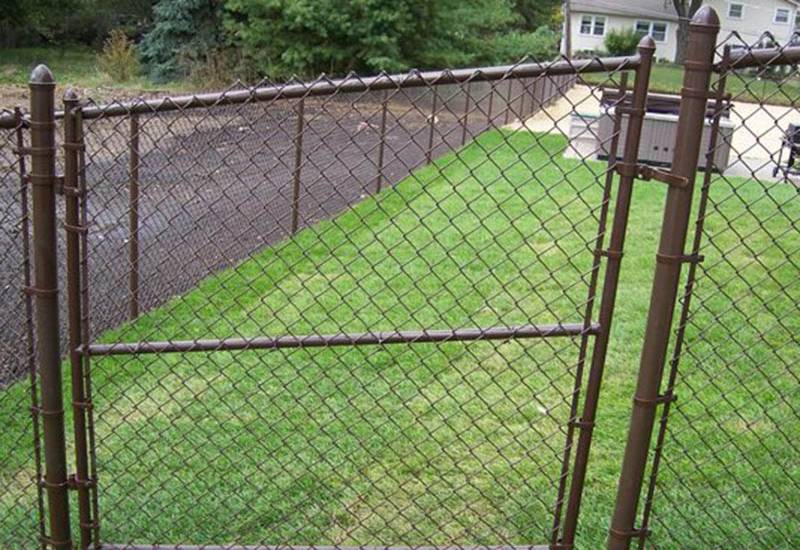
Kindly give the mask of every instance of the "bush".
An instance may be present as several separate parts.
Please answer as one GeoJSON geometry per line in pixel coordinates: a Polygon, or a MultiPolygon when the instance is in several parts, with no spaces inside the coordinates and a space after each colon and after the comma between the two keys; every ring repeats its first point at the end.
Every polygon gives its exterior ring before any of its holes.
{"type": "Polygon", "coordinates": [[[493,42],[493,57],[492,62],[502,64],[517,62],[524,58],[528,57],[538,61],[549,61],[556,57],[558,53],[560,36],[548,26],[541,26],[533,32],[511,32],[498,35],[493,42]]]}
{"type": "Polygon", "coordinates": [[[605,47],[609,54],[613,56],[620,56],[631,55],[635,53],[641,37],[635,30],[630,28],[619,30],[611,30],[607,35],[604,41],[605,47]]]}
{"type": "Polygon", "coordinates": [[[126,82],[138,75],[139,69],[139,63],[134,45],[121,29],[112,30],[105,42],[101,53],[98,57],[98,65],[100,70],[111,78],[116,82],[126,82]]]}
{"type": "Polygon", "coordinates": [[[233,43],[241,49],[244,58],[260,73],[283,79],[294,74],[307,77],[324,72],[330,75],[340,75],[353,71],[361,74],[403,71],[409,68],[448,67],[468,66],[490,62],[502,50],[505,56],[530,53],[526,40],[536,34],[519,31],[520,18],[514,13],[512,0],[365,0],[356,1],[308,0],[299,1],[277,0],[225,0],[224,22],[233,43]],[[514,35],[495,47],[495,41],[508,32],[514,35]]]}
{"type": "Polygon", "coordinates": [[[181,67],[185,67],[187,81],[197,88],[206,90],[219,89],[229,86],[237,79],[246,82],[252,82],[257,80],[257,75],[248,72],[248,68],[241,58],[241,54],[238,50],[231,48],[221,48],[208,51],[202,58],[194,56],[180,60],[181,67]]]}
{"type": "Polygon", "coordinates": [[[186,77],[194,71],[197,66],[204,65],[228,47],[228,41],[222,25],[223,0],[159,0],[153,8],[154,20],[153,26],[145,35],[139,48],[147,72],[151,79],[161,83],[186,77]]]}

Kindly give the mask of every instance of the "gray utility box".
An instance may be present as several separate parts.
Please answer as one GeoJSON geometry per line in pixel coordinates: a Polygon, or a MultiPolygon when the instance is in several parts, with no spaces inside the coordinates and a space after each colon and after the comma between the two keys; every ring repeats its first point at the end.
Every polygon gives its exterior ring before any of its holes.
{"type": "MultiPolygon", "coordinates": [[[[677,126],[680,97],[649,93],[645,118],[643,122],[638,161],[642,163],[670,167],[677,138],[677,126]]],[[[615,110],[619,102],[619,94],[614,90],[604,90],[600,108],[601,112],[597,122],[598,134],[600,145],[599,158],[608,159],[613,131],[615,110]]],[[[720,119],[719,130],[714,157],[714,171],[724,172],[729,163],[730,149],[734,126],[729,117],[729,110],[725,109],[720,119]]],[[[713,112],[713,104],[709,104],[704,125],[699,163],[700,169],[705,169],[706,157],[704,153],[707,149],[710,137],[711,123],[710,117],[713,112]]],[[[623,114],[617,157],[622,154],[626,137],[628,114],[623,114]]],[[[624,104],[629,105],[629,94],[624,104]]]]}

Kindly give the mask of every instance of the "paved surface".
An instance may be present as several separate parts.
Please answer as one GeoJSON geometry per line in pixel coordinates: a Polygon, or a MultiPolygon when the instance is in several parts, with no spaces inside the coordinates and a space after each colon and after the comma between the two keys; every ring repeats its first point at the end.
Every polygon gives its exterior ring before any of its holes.
{"type": "MultiPolygon", "coordinates": [[[[800,124],[800,115],[796,108],[773,105],[765,105],[734,101],[730,119],[734,126],[729,165],[724,174],[728,176],[756,177],[762,180],[773,180],[772,172],[777,164],[783,133],[790,123],[800,124]]],[[[600,114],[599,94],[597,90],[584,86],[576,86],[547,109],[539,112],[525,121],[524,127],[531,131],[557,133],[572,136],[574,148],[568,151],[575,157],[592,158],[597,150],[597,143],[591,131],[587,131],[580,123],[572,125],[573,113],[596,116],[600,114]]],[[[523,127],[521,121],[516,127],[523,127]]],[[[784,165],[787,152],[784,151],[784,165]]]]}

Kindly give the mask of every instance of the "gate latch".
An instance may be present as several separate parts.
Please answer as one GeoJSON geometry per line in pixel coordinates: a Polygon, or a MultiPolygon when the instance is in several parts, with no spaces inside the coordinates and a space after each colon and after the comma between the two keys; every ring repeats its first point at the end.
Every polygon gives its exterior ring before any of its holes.
{"type": "Polygon", "coordinates": [[[688,184],[688,178],[676,175],[666,171],[660,170],[649,165],[619,162],[616,165],[618,174],[647,181],[651,180],[655,180],[677,188],[685,188],[688,184]]]}

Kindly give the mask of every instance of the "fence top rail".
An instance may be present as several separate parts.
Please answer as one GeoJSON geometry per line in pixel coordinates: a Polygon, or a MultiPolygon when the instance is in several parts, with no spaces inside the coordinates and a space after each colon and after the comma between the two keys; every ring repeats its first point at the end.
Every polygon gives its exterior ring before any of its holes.
{"type": "MultiPolygon", "coordinates": [[[[311,82],[292,81],[282,84],[274,84],[217,92],[148,99],[137,99],[124,102],[85,105],[81,108],[82,118],[87,119],[180,110],[314,96],[327,96],[339,93],[350,93],[454,84],[547,76],[574,75],[637,69],[640,63],[639,53],[629,56],[573,60],[561,59],[546,63],[531,62],[500,66],[469,68],[453,70],[420,71],[416,70],[400,74],[382,74],[370,77],[351,75],[337,79],[331,79],[323,75],[311,82]]],[[[12,113],[0,112],[0,128],[14,128],[19,124],[12,113]]],[[[63,118],[63,112],[56,112],[56,118],[63,118]]],[[[26,116],[21,123],[27,127],[28,121],[26,116]]]]}
{"type": "Polygon", "coordinates": [[[727,64],[722,61],[718,62],[714,65],[714,71],[718,73],[732,70],[757,67],[765,67],[781,65],[790,65],[800,63],[800,46],[787,46],[785,47],[746,49],[740,49],[731,51],[727,64]]]}

